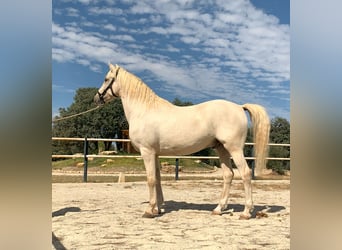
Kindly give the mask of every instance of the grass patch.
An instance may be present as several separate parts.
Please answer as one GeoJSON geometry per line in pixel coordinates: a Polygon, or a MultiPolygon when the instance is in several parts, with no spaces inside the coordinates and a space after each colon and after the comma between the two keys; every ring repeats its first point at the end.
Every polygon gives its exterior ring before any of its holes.
{"type": "MultiPolygon", "coordinates": [[[[94,158],[88,160],[88,171],[109,172],[124,172],[128,173],[137,172],[144,172],[145,170],[144,164],[142,158],[94,158]]],[[[214,166],[209,165],[200,161],[196,161],[193,159],[179,159],[179,165],[181,169],[180,171],[188,172],[195,171],[210,171],[214,169],[214,166]]],[[[73,159],[69,159],[57,160],[52,161],[52,170],[83,171],[83,166],[76,167],[78,163],[83,163],[83,158],[77,158],[73,159]]],[[[175,159],[165,159],[161,158],[160,161],[163,164],[167,163],[170,165],[175,165],[175,159]]]]}
{"type": "MultiPolygon", "coordinates": [[[[82,183],[83,181],[83,176],[79,175],[53,175],[52,178],[52,183],[82,183]]],[[[118,176],[117,176],[95,175],[97,176],[88,176],[87,178],[87,182],[92,183],[117,183],[118,181],[118,176]]],[[[125,176],[125,182],[146,182],[146,176],[125,176]]],[[[209,176],[204,178],[203,176],[181,176],[180,175],[179,180],[197,180],[210,179],[214,180],[217,178],[213,177],[209,177],[209,176]]],[[[162,181],[171,181],[175,180],[175,176],[162,176],[162,181]]]]}
{"type": "MultiPolygon", "coordinates": [[[[94,158],[92,159],[88,159],[88,170],[99,171],[118,171],[120,172],[144,171],[143,161],[133,158],[94,158]]],[[[69,159],[54,161],[52,161],[52,170],[66,170],[73,171],[82,170],[84,166],[77,167],[77,164],[84,162],[83,158],[78,158],[74,159],[69,159]]]]}

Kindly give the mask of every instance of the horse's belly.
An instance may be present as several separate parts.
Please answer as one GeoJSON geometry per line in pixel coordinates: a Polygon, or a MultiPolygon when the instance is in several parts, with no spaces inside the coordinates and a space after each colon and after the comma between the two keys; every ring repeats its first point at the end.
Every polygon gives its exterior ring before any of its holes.
{"type": "Polygon", "coordinates": [[[161,141],[159,147],[160,151],[159,154],[168,155],[186,155],[194,153],[199,151],[205,148],[214,146],[216,140],[215,139],[210,137],[211,138],[202,138],[199,140],[184,140],[181,138],[177,138],[180,140],[177,142],[175,142],[175,138],[173,138],[165,142],[161,141]]]}

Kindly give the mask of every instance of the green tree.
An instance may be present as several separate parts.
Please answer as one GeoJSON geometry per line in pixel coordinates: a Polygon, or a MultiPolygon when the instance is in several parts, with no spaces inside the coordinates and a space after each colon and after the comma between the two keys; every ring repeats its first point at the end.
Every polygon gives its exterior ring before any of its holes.
{"type": "MultiPolygon", "coordinates": [[[[124,113],[120,98],[115,100],[101,107],[100,109],[74,117],[56,122],[53,124],[52,131],[52,135],[58,137],[78,137],[85,138],[83,137],[108,138],[114,138],[116,134],[120,137],[121,130],[129,128],[124,113]]],[[[74,102],[66,109],[62,108],[59,109],[61,115],[54,118],[59,118],[80,113],[95,107],[93,99],[97,91],[97,88],[81,88],[76,91],[74,98],[74,102]]],[[[52,145],[53,154],[72,154],[83,151],[83,143],[76,142],[54,141],[52,145]]],[[[96,152],[98,149],[98,142],[89,143],[90,148],[90,152],[96,152]]],[[[111,143],[105,142],[105,150],[108,150],[111,143]]]]}
{"type": "Polygon", "coordinates": [[[193,103],[188,101],[182,101],[178,98],[175,98],[172,102],[174,105],[179,106],[189,106],[193,105],[193,103]]]}
{"type": "Polygon", "coordinates": [[[178,98],[174,98],[176,99],[173,99],[172,103],[177,106],[188,106],[195,105],[191,102],[186,101],[184,102],[182,101],[178,98]]]}
{"type": "MultiPolygon", "coordinates": [[[[270,143],[289,144],[290,142],[290,123],[284,118],[276,117],[271,120],[270,139],[270,143]]],[[[285,170],[290,170],[290,161],[269,160],[267,166],[267,168],[271,169],[276,172],[283,175],[285,170]]],[[[282,146],[270,146],[269,156],[272,157],[286,158],[290,157],[290,148],[282,146]]]]}
{"type": "MultiPolygon", "coordinates": [[[[253,157],[253,145],[245,145],[244,148],[244,156],[247,157],[253,157]]],[[[253,143],[253,135],[252,131],[253,131],[251,126],[249,126],[247,132],[246,142],[250,142],[253,143]]],[[[254,160],[250,160],[248,159],[246,160],[249,167],[251,168],[254,163],[254,160]]],[[[234,166],[235,166],[234,162],[233,165],[234,166]]]]}

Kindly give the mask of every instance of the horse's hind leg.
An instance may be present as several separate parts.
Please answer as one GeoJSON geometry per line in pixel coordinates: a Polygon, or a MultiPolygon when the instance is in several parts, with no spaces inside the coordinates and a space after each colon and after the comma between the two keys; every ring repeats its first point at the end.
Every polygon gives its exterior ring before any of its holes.
{"type": "Polygon", "coordinates": [[[164,199],[161,184],[161,174],[160,176],[161,165],[159,159],[157,159],[156,170],[156,187],[158,207],[160,208],[163,203],[164,203],[164,199]]]}
{"type": "Polygon", "coordinates": [[[223,188],[219,202],[218,206],[213,210],[212,214],[219,215],[223,212],[221,211],[224,210],[227,206],[230,188],[234,173],[232,169],[231,161],[229,152],[224,148],[222,144],[220,144],[215,148],[218,153],[220,160],[221,166],[223,173],[223,188]]]}
{"type": "Polygon", "coordinates": [[[241,149],[237,149],[239,150],[232,151],[230,152],[234,161],[234,162],[238,169],[242,178],[244,186],[245,194],[245,207],[243,212],[240,216],[240,219],[249,219],[251,216],[251,212],[253,209],[252,193],[252,189],[251,178],[252,178],[250,169],[248,166],[243,154],[243,150],[241,149]]]}

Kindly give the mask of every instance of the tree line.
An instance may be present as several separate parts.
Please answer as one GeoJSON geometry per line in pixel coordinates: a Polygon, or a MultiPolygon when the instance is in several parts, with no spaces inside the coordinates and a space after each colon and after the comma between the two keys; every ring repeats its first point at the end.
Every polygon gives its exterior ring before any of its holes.
{"type": "MultiPolygon", "coordinates": [[[[52,136],[57,137],[68,137],[118,138],[122,138],[122,131],[129,128],[124,112],[121,100],[118,98],[113,101],[105,105],[100,108],[88,113],[68,119],[58,121],[53,123],[52,128],[52,136]]],[[[76,92],[73,102],[68,108],[59,108],[59,115],[53,118],[56,119],[79,113],[95,107],[93,98],[97,92],[97,88],[79,88],[76,92]]],[[[290,123],[284,118],[276,117],[271,120],[270,142],[275,143],[290,143],[290,123]]],[[[52,154],[73,154],[83,152],[83,142],[59,141],[52,141],[52,154]]],[[[290,161],[281,161],[269,160],[267,167],[281,174],[286,170],[290,170],[290,161]]],[[[279,157],[286,158],[290,157],[290,147],[271,146],[269,153],[269,157],[279,157]]],[[[110,150],[112,142],[91,142],[89,145],[89,153],[96,153],[100,150],[110,150]]],[[[207,148],[193,155],[216,155],[213,149],[207,148]]],[[[193,105],[193,103],[181,100],[177,98],[172,103],[179,106],[184,106],[193,105]]],[[[253,156],[252,146],[245,146],[245,156],[253,156]]],[[[252,137],[251,130],[249,128],[246,142],[252,142],[252,137]]],[[[218,161],[208,160],[205,163],[218,165],[218,161]]],[[[121,143],[117,143],[118,149],[122,151],[123,147],[121,143]]],[[[250,167],[253,161],[248,161],[250,167]]]]}

